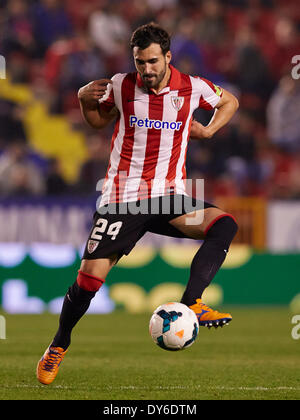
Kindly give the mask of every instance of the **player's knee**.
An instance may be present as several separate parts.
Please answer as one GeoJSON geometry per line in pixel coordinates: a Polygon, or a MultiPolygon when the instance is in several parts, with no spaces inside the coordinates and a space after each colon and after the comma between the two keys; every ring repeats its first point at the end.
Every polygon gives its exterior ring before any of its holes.
{"type": "Polygon", "coordinates": [[[113,255],[103,258],[88,260],[90,259],[82,259],[79,271],[97,279],[98,277],[103,283],[105,280],[107,275],[113,266],[114,266],[118,259],[118,254],[113,254],[113,255]]]}
{"type": "Polygon", "coordinates": [[[238,230],[238,225],[235,218],[230,214],[226,214],[222,219],[221,217],[222,225],[222,229],[228,233],[228,236],[232,238],[232,241],[235,236],[238,230]]]}
{"type": "Polygon", "coordinates": [[[238,230],[238,225],[234,217],[230,214],[225,213],[220,217],[216,218],[216,219],[209,228],[206,233],[206,238],[214,239],[219,241],[223,244],[226,249],[228,249],[230,244],[234,238],[238,230]]]}
{"type": "Polygon", "coordinates": [[[84,272],[80,270],[79,269],[77,279],[76,281],[79,287],[84,290],[90,292],[97,292],[100,288],[104,282],[105,280],[98,277],[85,272],[84,272]]]}

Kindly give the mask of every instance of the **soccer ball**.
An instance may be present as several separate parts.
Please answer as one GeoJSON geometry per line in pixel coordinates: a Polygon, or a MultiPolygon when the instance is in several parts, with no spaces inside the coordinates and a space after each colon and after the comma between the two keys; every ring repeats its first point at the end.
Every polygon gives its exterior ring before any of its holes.
{"type": "Polygon", "coordinates": [[[149,327],[149,331],[153,341],[163,349],[173,351],[181,350],[191,346],[197,337],[199,329],[199,323],[196,315],[189,307],[184,304],[176,302],[171,302],[159,306],[154,312],[150,320],[149,327]]]}

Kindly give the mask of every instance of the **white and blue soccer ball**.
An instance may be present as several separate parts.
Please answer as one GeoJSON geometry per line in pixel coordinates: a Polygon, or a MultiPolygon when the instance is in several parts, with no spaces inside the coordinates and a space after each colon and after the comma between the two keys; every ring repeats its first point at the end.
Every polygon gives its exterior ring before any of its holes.
{"type": "Polygon", "coordinates": [[[173,351],[182,350],[191,346],[195,341],[198,335],[199,329],[199,323],[196,314],[189,307],[184,304],[176,302],[170,302],[160,306],[154,311],[149,324],[149,332],[154,342],[163,349],[173,351]]]}

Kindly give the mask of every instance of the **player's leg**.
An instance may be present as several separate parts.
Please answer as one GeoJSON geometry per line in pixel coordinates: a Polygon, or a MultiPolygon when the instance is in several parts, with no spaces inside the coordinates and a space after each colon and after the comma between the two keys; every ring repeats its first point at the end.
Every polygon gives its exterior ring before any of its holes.
{"type": "Polygon", "coordinates": [[[106,215],[95,213],[94,218],[94,224],[87,242],[79,271],[76,280],[68,290],[65,296],[59,320],[59,327],[56,334],[49,347],[42,358],[39,362],[37,368],[37,377],[40,382],[44,384],[49,384],[55,379],[60,364],[70,344],[72,330],[77,323],[86,312],[89,307],[91,301],[104,282],[108,273],[123,254],[127,255],[133,248],[138,240],[142,237],[145,232],[144,224],[146,216],[140,215],[123,214],[115,212],[107,212],[106,215]]]}
{"type": "Polygon", "coordinates": [[[92,299],[105,281],[107,275],[117,260],[117,255],[110,256],[112,257],[92,260],[83,259],[75,282],[73,284],[68,290],[65,296],[62,309],[61,311],[58,330],[51,344],[51,346],[63,348],[65,350],[69,347],[71,339],[71,333],[74,327],[88,309],[92,299]]]}
{"type": "Polygon", "coordinates": [[[211,327],[227,324],[232,318],[230,314],[224,314],[214,311],[202,302],[201,298],[204,291],[214,278],[224,261],[230,245],[237,231],[238,227],[236,222],[233,216],[215,207],[209,207],[202,210],[196,210],[192,213],[185,214],[171,220],[169,223],[181,232],[187,237],[195,239],[202,239],[204,240],[200,248],[197,252],[192,261],[189,280],[185,291],[181,301],[192,308],[197,314],[200,325],[211,327]],[[191,218],[196,224],[190,224],[191,218]]]}
{"type": "Polygon", "coordinates": [[[37,368],[37,377],[40,382],[44,384],[50,384],[55,378],[58,372],[59,366],[65,355],[70,344],[72,330],[88,309],[91,301],[104,282],[107,275],[117,260],[117,254],[108,258],[89,260],[82,260],[80,269],[76,280],[65,295],[59,321],[59,327],[55,336],[50,345],[39,362],[37,368]]]}

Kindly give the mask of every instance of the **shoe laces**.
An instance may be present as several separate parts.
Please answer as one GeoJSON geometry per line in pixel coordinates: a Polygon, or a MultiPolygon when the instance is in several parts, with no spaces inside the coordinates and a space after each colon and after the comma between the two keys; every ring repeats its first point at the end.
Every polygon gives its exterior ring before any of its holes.
{"type": "Polygon", "coordinates": [[[208,310],[206,311],[213,313],[211,312],[217,313],[217,311],[215,311],[204,303],[199,299],[196,300],[198,306],[202,309],[200,310],[208,310]]]}
{"type": "Polygon", "coordinates": [[[50,372],[55,368],[55,366],[61,362],[62,356],[58,353],[56,351],[51,350],[50,349],[44,364],[44,369],[50,372]]]}

